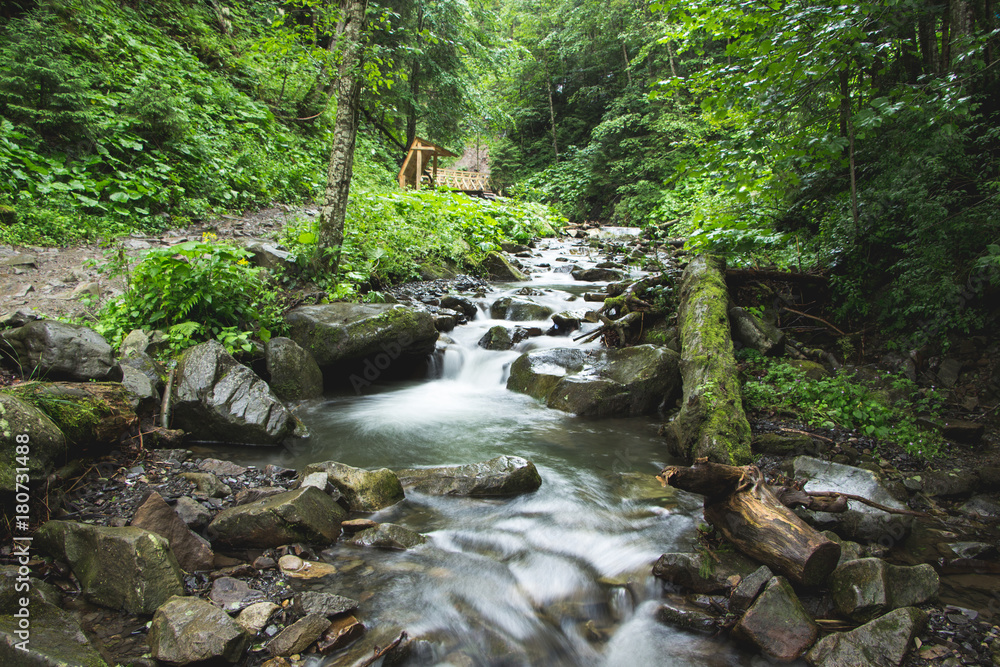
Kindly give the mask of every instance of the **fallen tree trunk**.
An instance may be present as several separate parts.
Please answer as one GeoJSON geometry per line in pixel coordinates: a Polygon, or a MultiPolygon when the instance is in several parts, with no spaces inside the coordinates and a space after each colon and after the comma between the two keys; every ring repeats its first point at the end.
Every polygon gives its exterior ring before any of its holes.
{"type": "Polygon", "coordinates": [[[681,344],[681,371],[683,383],[683,399],[680,413],[666,430],[668,448],[671,454],[690,461],[704,457],[721,464],[740,465],[751,461],[750,427],[743,410],[741,392],[733,349],[728,312],[729,297],[724,278],[724,260],[709,256],[699,256],[688,265],[683,274],[678,315],[678,325],[681,344]]]}
{"type": "Polygon", "coordinates": [[[819,586],[838,564],[841,547],[809,526],[784,505],[766,485],[759,470],[752,466],[740,467],[700,462],[689,468],[672,466],[663,469],[660,476],[662,482],[676,488],[705,495],[704,517],[743,553],[797,583],[807,586],[819,586]]]}

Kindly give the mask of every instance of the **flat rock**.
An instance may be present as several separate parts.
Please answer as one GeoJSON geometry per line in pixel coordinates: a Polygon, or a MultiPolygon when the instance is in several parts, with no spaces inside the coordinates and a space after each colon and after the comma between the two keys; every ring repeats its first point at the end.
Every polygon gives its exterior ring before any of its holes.
{"type": "Polygon", "coordinates": [[[253,604],[265,601],[265,595],[260,591],[252,588],[244,581],[230,577],[218,577],[212,584],[209,597],[212,603],[229,613],[238,612],[253,604]]]}
{"type": "Polygon", "coordinates": [[[624,274],[620,271],[604,268],[592,268],[590,269],[580,269],[572,271],[571,274],[574,280],[590,282],[615,282],[624,279],[624,274]]]}
{"type": "Polygon", "coordinates": [[[208,458],[202,460],[198,465],[199,470],[211,473],[218,476],[240,476],[246,473],[248,469],[232,462],[212,458],[208,458]]]}
{"type": "Polygon", "coordinates": [[[255,502],[228,508],[217,515],[205,531],[214,545],[232,548],[269,548],[297,542],[329,544],[335,541],[340,533],[340,522],[347,514],[331,497],[312,487],[307,487],[278,494],[255,502]]]}
{"type": "Polygon", "coordinates": [[[404,498],[403,489],[395,473],[385,468],[372,471],[353,467],[334,461],[328,461],[307,465],[300,474],[299,479],[316,472],[325,472],[331,484],[339,490],[347,501],[351,511],[372,512],[391,506],[404,498]]]}
{"type": "Polygon", "coordinates": [[[202,538],[193,533],[175,510],[168,505],[158,493],[152,492],[134,514],[131,524],[162,536],[167,540],[181,567],[188,572],[213,569],[214,564],[214,555],[209,544],[202,538]]]}
{"type": "Polygon", "coordinates": [[[338,571],[335,566],[331,564],[317,561],[308,561],[291,554],[286,554],[279,559],[277,564],[282,574],[292,578],[303,579],[311,579],[320,578],[334,574],[338,571]]]}
{"type": "Polygon", "coordinates": [[[538,321],[547,319],[555,312],[552,308],[538,303],[526,297],[516,296],[505,296],[493,303],[490,309],[492,319],[502,319],[512,321],[538,321]]]}
{"type": "Polygon", "coordinates": [[[711,634],[718,631],[718,618],[698,606],[682,600],[669,599],[657,608],[656,617],[659,622],[688,631],[706,634],[711,634]]]}
{"type": "Polygon", "coordinates": [[[488,461],[472,464],[430,468],[397,470],[396,474],[402,486],[424,493],[435,495],[478,496],[511,496],[533,491],[540,487],[542,480],[533,463],[521,457],[502,455],[488,461]]]}
{"type": "Polygon", "coordinates": [[[152,658],[171,665],[185,665],[196,662],[218,659],[231,663],[240,662],[249,645],[250,638],[244,629],[225,612],[212,604],[195,597],[172,597],[156,611],[149,629],[148,637],[152,658]]]}
{"type": "Polygon", "coordinates": [[[426,542],[426,538],[421,534],[398,525],[389,523],[382,523],[376,527],[357,532],[348,542],[357,546],[401,550],[410,549],[426,542]]]}
{"type": "Polygon", "coordinates": [[[857,667],[861,665],[876,667],[898,667],[902,662],[913,640],[925,626],[927,619],[926,613],[914,607],[908,607],[895,610],[849,632],[833,633],[819,640],[806,657],[810,665],[817,667],[857,667]]]}
{"type": "Polygon", "coordinates": [[[269,601],[262,601],[251,604],[242,610],[237,617],[236,621],[252,638],[262,631],[276,611],[280,609],[280,606],[269,601]]]}
{"type": "Polygon", "coordinates": [[[700,553],[676,552],[662,554],[653,567],[653,575],[683,588],[699,593],[709,593],[726,592],[733,588],[734,576],[741,580],[760,568],[758,564],[735,552],[718,553],[722,563],[705,562],[706,556],[700,553]]]}
{"type": "Polygon", "coordinates": [[[781,661],[791,661],[803,654],[814,643],[819,628],[806,611],[785,577],[773,577],[736,625],[734,634],[752,643],[766,655],[781,661]]]}
{"type": "Polygon", "coordinates": [[[289,656],[303,652],[312,644],[317,641],[330,626],[330,621],[323,614],[310,614],[287,627],[266,644],[266,649],[273,656],[289,656]]]}
{"type": "Polygon", "coordinates": [[[303,614],[321,614],[327,617],[332,617],[356,611],[360,604],[357,600],[330,593],[318,591],[304,591],[295,596],[293,603],[296,611],[303,614]]]}
{"type": "Polygon", "coordinates": [[[730,595],[730,609],[735,612],[741,613],[749,607],[772,578],[774,573],[766,566],[762,566],[750,574],[742,578],[739,584],[735,587],[730,595]]]}

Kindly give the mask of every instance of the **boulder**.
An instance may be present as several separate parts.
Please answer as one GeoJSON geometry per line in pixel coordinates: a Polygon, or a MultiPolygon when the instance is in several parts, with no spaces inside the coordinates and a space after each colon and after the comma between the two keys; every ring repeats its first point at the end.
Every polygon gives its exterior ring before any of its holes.
{"type": "Polygon", "coordinates": [[[406,550],[420,545],[426,542],[426,538],[421,534],[401,526],[389,523],[382,523],[375,527],[363,530],[355,534],[348,542],[357,546],[366,547],[373,547],[387,549],[406,550]]]}
{"type": "Polygon", "coordinates": [[[360,603],[353,599],[330,593],[318,591],[303,591],[295,596],[293,602],[295,610],[303,615],[314,614],[321,614],[327,617],[331,617],[352,612],[358,609],[360,603]]]}
{"type": "Polygon", "coordinates": [[[571,332],[580,328],[581,322],[581,317],[573,312],[567,311],[563,311],[552,315],[553,327],[554,331],[549,332],[560,335],[567,335],[571,332]]]}
{"type": "Polygon", "coordinates": [[[78,580],[85,597],[92,602],[113,609],[123,609],[134,614],[151,614],[171,596],[185,594],[181,569],[165,538],[137,527],[114,528],[67,521],[52,520],[46,523],[35,534],[35,545],[56,558],[67,563],[78,580]]]}
{"type": "Polygon", "coordinates": [[[231,663],[240,662],[249,645],[250,638],[243,628],[223,610],[203,600],[193,597],[172,597],[155,612],[149,629],[148,638],[152,657],[158,661],[172,665],[181,665],[210,660],[220,660],[231,663]]]}
{"type": "Polygon", "coordinates": [[[613,282],[622,280],[625,276],[622,272],[607,268],[593,268],[591,269],[580,269],[572,271],[571,274],[574,280],[592,282],[613,282]]]}
{"type": "Polygon", "coordinates": [[[49,320],[34,320],[18,328],[0,332],[0,339],[7,344],[17,359],[24,373],[54,379],[68,379],[81,381],[96,380],[120,380],[120,369],[114,361],[111,347],[105,339],[88,327],[49,320]]]}
{"type": "Polygon", "coordinates": [[[395,471],[400,483],[405,487],[410,487],[419,492],[435,495],[470,496],[512,496],[537,490],[540,486],[542,481],[533,463],[521,457],[502,455],[488,461],[465,465],[415,469],[406,469],[395,471]]]}
{"type": "Polygon", "coordinates": [[[913,606],[895,610],[849,632],[832,633],[819,641],[806,656],[807,662],[816,667],[855,667],[862,665],[873,667],[898,667],[902,662],[911,643],[927,622],[927,614],[913,606]]]}
{"type": "Polygon", "coordinates": [[[651,345],[641,345],[629,348],[585,350],[577,348],[558,348],[537,350],[525,353],[512,364],[506,388],[541,399],[551,408],[586,416],[633,416],[655,412],[664,402],[674,396],[680,387],[677,353],[665,348],[651,345]]]}
{"type": "MultiPolygon", "coordinates": [[[[799,455],[791,463],[793,478],[808,480],[803,488],[809,492],[840,492],[860,496],[894,509],[907,509],[904,505],[894,498],[875,474],[868,470],[799,455]]],[[[795,510],[797,514],[821,529],[831,529],[843,538],[862,542],[883,541],[889,540],[895,543],[901,541],[909,531],[913,517],[899,514],[891,514],[857,501],[849,500],[847,511],[840,513],[829,513],[801,509],[795,510]]]]}
{"type": "Polygon", "coordinates": [[[518,327],[511,329],[502,325],[495,325],[488,330],[478,341],[478,345],[484,349],[498,351],[506,351],[512,349],[514,345],[526,339],[528,335],[525,329],[518,327]]]}
{"type": "Polygon", "coordinates": [[[29,403],[7,393],[0,391],[0,438],[5,444],[5,455],[0,462],[0,491],[12,494],[16,491],[17,474],[15,468],[27,467],[27,477],[21,482],[44,480],[54,467],[65,464],[68,452],[66,438],[56,424],[43,412],[29,403]],[[29,438],[29,454],[20,462],[16,460],[16,436],[27,434],[29,438]]]}
{"type": "Polygon", "coordinates": [[[270,548],[296,542],[327,544],[334,542],[340,534],[340,522],[346,515],[345,511],[329,496],[313,487],[305,487],[246,504],[228,508],[219,513],[208,527],[206,533],[214,545],[231,548],[270,548]]]}
{"type": "Polygon", "coordinates": [[[709,593],[726,592],[757,570],[759,565],[737,552],[717,553],[720,563],[702,553],[675,552],[662,554],[652,567],[655,576],[682,588],[698,593],[709,593]]]}
{"type": "Polygon", "coordinates": [[[152,384],[153,383],[157,390],[163,389],[164,383],[164,378],[167,373],[165,367],[147,353],[137,350],[130,350],[122,353],[119,362],[124,372],[125,367],[129,367],[140,372],[148,378],[152,384]]]}
{"type": "Polygon", "coordinates": [[[791,661],[803,654],[814,642],[818,633],[818,627],[802,605],[788,581],[783,577],[773,577],[734,628],[734,634],[755,645],[766,655],[781,661],[791,661]]]}
{"type": "Polygon", "coordinates": [[[290,338],[274,337],[269,340],[266,346],[266,366],[270,379],[270,388],[281,400],[294,401],[315,398],[323,394],[323,377],[322,372],[312,355],[290,338]]]}
{"type": "Polygon", "coordinates": [[[70,445],[79,445],[87,447],[104,446],[112,447],[120,444],[123,435],[129,435],[135,420],[127,390],[119,382],[25,382],[6,388],[6,392],[44,411],[63,434],[70,445]]]}
{"type": "Polygon", "coordinates": [[[273,656],[289,656],[300,653],[306,649],[323,635],[330,625],[330,621],[323,614],[310,614],[285,628],[266,644],[267,651],[273,656]]]}
{"type": "Polygon", "coordinates": [[[213,340],[185,350],[176,369],[173,404],[173,426],[187,431],[199,440],[242,444],[277,445],[293,434],[296,427],[295,419],[266,383],[249,369],[235,360],[218,341],[213,340]]]}
{"type": "Polygon", "coordinates": [[[732,307],[728,312],[734,339],[739,341],[743,346],[757,351],[764,355],[773,356],[780,355],[784,348],[784,333],[771,325],[767,324],[745,309],[738,307],[732,307]]]}
{"type": "Polygon", "coordinates": [[[353,467],[333,461],[327,461],[306,466],[300,474],[300,479],[314,472],[325,472],[331,484],[343,494],[351,511],[372,512],[391,506],[404,498],[403,489],[395,473],[385,468],[372,471],[353,467]]]}
{"type": "Polygon", "coordinates": [[[555,312],[552,308],[538,303],[528,298],[516,296],[505,296],[493,303],[490,309],[490,314],[493,319],[503,319],[511,321],[529,321],[546,320],[555,312]]]}
{"type": "Polygon", "coordinates": [[[196,500],[186,496],[182,496],[177,499],[174,509],[181,520],[190,528],[195,529],[199,529],[208,525],[212,518],[212,513],[196,500]]]}
{"type": "Polygon", "coordinates": [[[468,298],[456,295],[446,295],[441,298],[440,303],[441,307],[451,309],[463,313],[467,318],[471,320],[475,318],[479,311],[477,305],[468,298]]]}
{"type": "Polygon", "coordinates": [[[271,272],[284,271],[286,275],[294,275],[298,268],[293,254],[269,243],[255,242],[245,247],[253,255],[253,263],[271,272]]]}
{"type": "Polygon", "coordinates": [[[161,397],[156,385],[149,377],[139,370],[122,362],[121,367],[123,377],[121,383],[128,393],[131,406],[136,413],[152,415],[159,407],[161,403],[161,397]]]}
{"type": "Polygon", "coordinates": [[[528,276],[524,273],[516,268],[505,256],[497,252],[490,252],[484,259],[481,264],[483,269],[491,280],[502,282],[518,282],[528,280],[528,276]]]}
{"type": "Polygon", "coordinates": [[[772,579],[774,573],[766,566],[762,566],[741,580],[730,595],[730,608],[733,612],[742,613],[750,606],[764,588],[772,579]]]}
{"type": "Polygon", "coordinates": [[[837,543],[841,548],[841,554],[837,564],[839,566],[847,562],[861,558],[863,549],[860,544],[856,542],[845,540],[832,531],[823,531],[823,535],[832,541],[837,543]]]}
{"type": "Polygon", "coordinates": [[[333,303],[324,305],[302,306],[294,309],[285,316],[290,328],[289,337],[311,354],[324,373],[343,365],[367,361],[379,371],[387,371],[393,366],[408,367],[416,361],[422,361],[432,353],[438,336],[433,317],[429,312],[394,304],[333,303]]]}
{"type": "Polygon", "coordinates": [[[893,609],[920,604],[936,596],[939,585],[939,578],[931,565],[925,564],[909,567],[891,565],[878,558],[861,558],[841,565],[830,575],[829,584],[832,600],[840,613],[857,621],[864,622],[893,609]]]}
{"type": "Polygon", "coordinates": [[[944,496],[968,496],[977,490],[979,483],[978,475],[973,471],[949,470],[947,471],[924,471],[919,476],[921,490],[927,496],[933,497],[944,496]]]}
{"type": "Polygon", "coordinates": [[[681,599],[668,599],[658,607],[656,613],[657,620],[664,624],[680,628],[684,630],[706,634],[713,634],[719,630],[719,619],[701,607],[681,599]]]}
{"type": "Polygon", "coordinates": [[[179,564],[185,571],[190,572],[214,569],[214,555],[209,544],[202,538],[191,531],[175,510],[168,505],[158,493],[152,492],[135,513],[130,525],[147,530],[167,539],[179,564]]]}
{"type": "Polygon", "coordinates": [[[169,349],[170,342],[167,336],[160,329],[149,332],[135,328],[126,336],[119,347],[119,356],[126,357],[137,354],[146,356],[157,355],[169,349]]]}

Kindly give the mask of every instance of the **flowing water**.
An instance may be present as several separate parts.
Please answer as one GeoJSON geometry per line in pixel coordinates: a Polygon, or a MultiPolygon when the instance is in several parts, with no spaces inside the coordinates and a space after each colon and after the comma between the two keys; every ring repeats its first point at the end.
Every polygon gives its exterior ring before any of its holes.
{"type": "MultiPolygon", "coordinates": [[[[585,268],[596,263],[584,250],[554,243],[529,261],[553,267],[537,269],[530,284],[508,285],[480,300],[482,312],[474,321],[454,331],[426,381],[380,386],[360,395],[332,395],[300,405],[298,412],[313,436],[296,450],[216,449],[213,454],[248,464],[274,463],[297,468],[314,461],[333,460],[364,468],[436,466],[484,461],[505,453],[533,460],[544,482],[537,492],[510,499],[476,499],[430,496],[408,491],[405,501],[370,516],[376,521],[396,523],[428,535],[428,544],[409,551],[384,551],[334,544],[322,557],[337,566],[339,573],[309,586],[363,600],[359,616],[386,643],[401,630],[427,640],[414,665],[588,665],[614,667],[649,665],[750,665],[751,658],[726,642],[680,631],[654,620],[661,586],[650,574],[651,563],[664,551],[690,549],[700,515],[700,498],[661,488],[653,476],[667,461],[657,420],[643,418],[588,420],[545,408],[533,399],[505,390],[508,365],[526,348],[575,345],[571,337],[532,337],[510,352],[485,351],[475,343],[497,321],[489,319],[488,304],[527,285],[542,293],[531,298],[560,310],[586,310],[589,305],[572,297],[604,286],[573,281],[556,258],[562,256],[585,268]]],[[[342,664],[343,656],[330,656],[323,665],[342,664]]],[[[517,324],[548,328],[549,321],[517,324]]]]}

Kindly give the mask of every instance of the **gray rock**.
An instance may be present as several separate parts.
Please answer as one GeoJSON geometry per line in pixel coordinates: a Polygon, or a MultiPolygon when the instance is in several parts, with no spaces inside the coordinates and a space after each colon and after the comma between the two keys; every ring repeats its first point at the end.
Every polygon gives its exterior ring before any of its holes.
{"type": "Polygon", "coordinates": [[[734,338],[748,348],[753,349],[765,355],[780,355],[784,348],[784,333],[772,326],[763,322],[751,313],[740,307],[732,307],[728,312],[734,338]]]}
{"type": "Polygon", "coordinates": [[[750,574],[743,578],[730,595],[730,609],[737,613],[741,613],[747,609],[773,577],[772,571],[766,566],[762,566],[750,574]]]}
{"type": "Polygon", "coordinates": [[[271,640],[266,646],[267,651],[273,656],[288,656],[300,653],[306,649],[313,643],[318,640],[330,625],[330,621],[323,614],[310,614],[287,627],[271,640]]]}
{"type": "Polygon", "coordinates": [[[519,328],[511,329],[502,325],[495,325],[488,330],[478,341],[478,345],[484,349],[498,351],[506,351],[512,349],[513,346],[527,338],[527,332],[523,329],[519,328]]]}
{"type": "Polygon", "coordinates": [[[928,563],[911,567],[893,566],[878,558],[863,558],[840,565],[830,576],[829,583],[832,599],[839,612],[863,623],[892,609],[923,603],[936,595],[939,587],[938,575],[928,563]]]}
{"type": "Polygon", "coordinates": [[[307,465],[300,474],[300,479],[315,472],[325,472],[331,484],[337,488],[347,500],[349,508],[353,511],[372,512],[391,506],[404,498],[403,488],[395,474],[391,470],[384,468],[372,471],[356,468],[332,461],[307,465]]]}
{"type": "Polygon", "coordinates": [[[180,477],[195,484],[196,488],[195,495],[211,498],[222,498],[232,494],[231,488],[227,485],[221,482],[216,475],[206,472],[186,472],[181,474],[180,477]]]}
{"type": "Polygon", "coordinates": [[[973,497],[967,502],[960,506],[959,510],[966,515],[990,518],[1000,517],[1000,504],[994,499],[989,496],[983,495],[978,495],[973,497]]]}
{"type": "Polygon", "coordinates": [[[0,266],[13,267],[26,267],[37,268],[38,261],[35,255],[27,253],[19,253],[13,255],[0,257],[0,266]]]}
{"type": "Polygon", "coordinates": [[[206,534],[214,545],[232,548],[268,548],[296,542],[327,544],[334,542],[340,534],[340,522],[347,514],[331,497],[311,486],[278,494],[271,497],[246,504],[228,508],[219,513],[207,528],[206,534]]]}
{"type": "Polygon", "coordinates": [[[669,599],[657,608],[656,615],[657,620],[664,624],[680,628],[684,630],[706,634],[712,634],[718,631],[718,618],[698,606],[682,600],[669,599]]]}
{"type": "Polygon", "coordinates": [[[127,391],[132,409],[138,413],[148,412],[152,413],[160,406],[161,397],[155,383],[145,374],[132,366],[122,363],[121,368],[123,376],[121,382],[127,391]]]}
{"type": "Polygon", "coordinates": [[[253,254],[253,260],[254,264],[273,272],[281,270],[285,272],[289,275],[294,275],[298,269],[294,257],[290,252],[283,250],[272,244],[257,242],[247,246],[247,250],[253,254]]]}
{"type": "Polygon", "coordinates": [[[24,309],[19,309],[15,311],[10,311],[0,314],[0,329],[14,328],[23,326],[29,322],[40,319],[40,316],[32,310],[24,309]]]}
{"type": "Polygon", "coordinates": [[[552,321],[557,333],[564,334],[574,331],[580,328],[581,322],[581,318],[577,315],[568,311],[563,311],[552,315],[552,321]]]}
{"type": "Polygon", "coordinates": [[[950,388],[955,386],[958,380],[962,368],[962,364],[959,360],[952,358],[946,358],[941,363],[938,370],[938,377],[943,385],[950,388]]]}
{"type": "Polygon", "coordinates": [[[426,538],[421,534],[398,525],[389,523],[382,523],[375,527],[363,530],[355,534],[348,542],[357,546],[402,550],[410,549],[426,542],[426,538]]]}
{"type": "Polygon", "coordinates": [[[395,471],[403,487],[410,487],[419,492],[437,495],[470,496],[511,496],[533,491],[540,487],[542,480],[533,463],[521,457],[502,455],[488,461],[466,465],[416,469],[406,469],[395,471]]]}
{"type": "Polygon", "coordinates": [[[202,460],[198,465],[199,470],[219,476],[226,476],[237,477],[247,473],[247,468],[229,461],[211,458],[207,458],[202,460]]]}
{"type": "MultiPolygon", "coordinates": [[[[808,480],[803,489],[810,492],[841,492],[860,496],[894,509],[907,509],[893,497],[874,473],[868,470],[799,455],[792,462],[792,473],[795,478],[808,480]]],[[[907,534],[912,523],[912,517],[898,514],[891,514],[851,499],[846,512],[836,514],[799,509],[797,513],[815,526],[832,529],[842,537],[863,542],[890,540],[895,543],[901,541],[907,534]]]]}
{"type": "Polygon", "coordinates": [[[277,445],[293,434],[296,427],[295,419],[266,383],[248,368],[238,363],[219,342],[213,340],[185,350],[176,369],[173,406],[173,425],[195,435],[199,440],[245,444],[277,445]]]}
{"type": "Polygon", "coordinates": [[[155,612],[149,630],[148,637],[152,658],[171,665],[185,665],[196,662],[218,659],[231,663],[240,662],[249,645],[250,637],[226,612],[207,602],[195,597],[172,597],[155,612]]]}
{"type": "Polygon", "coordinates": [[[773,577],[737,624],[733,634],[752,643],[766,655],[781,661],[791,661],[803,654],[814,642],[818,633],[818,626],[808,614],[785,577],[773,577]]]}
{"type": "Polygon", "coordinates": [[[652,568],[654,576],[697,593],[710,593],[725,592],[734,587],[737,578],[741,579],[747,577],[759,568],[758,564],[735,552],[718,553],[722,563],[717,563],[712,559],[701,553],[674,552],[661,555],[652,568]]]}
{"type": "Polygon", "coordinates": [[[875,667],[898,667],[902,662],[913,640],[926,624],[927,614],[911,606],[893,611],[849,632],[830,634],[819,641],[806,656],[807,661],[816,667],[856,667],[860,665],[875,667]]]}
{"type": "Polygon", "coordinates": [[[182,518],[163,499],[158,493],[152,492],[135,513],[130,525],[147,530],[167,539],[171,549],[181,567],[188,572],[211,570],[214,566],[214,554],[209,544],[202,538],[192,532],[182,518]]]}
{"type": "Polygon", "coordinates": [[[840,566],[847,562],[862,558],[863,549],[861,545],[855,542],[843,539],[838,535],[832,531],[825,531],[821,534],[841,546],[841,554],[837,565],[840,566]]]}
{"type": "Polygon", "coordinates": [[[543,400],[549,407],[584,416],[633,416],[655,412],[663,402],[675,396],[680,389],[679,354],[668,349],[651,345],[611,350],[583,350],[576,348],[560,348],[537,350],[525,353],[512,364],[506,388],[543,400]]]}
{"type": "Polygon", "coordinates": [[[124,372],[127,366],[142,373],[152,384],[159,391],[163,388],[166,371],[165,367],[154,359],[148,353],[135,350],[130,350],[122,353],[119,362],[124,372]]]}
{"type": "Polygon", "coordinates": [[[946,496],[967,495],[972,493],[978,488],[979,480],[974,471],[962,470],[950,470],[948,471],[925,471],[919,474],[923,494],[933,497],[946,496]]]}
{"type": "Polygon", "coordinates": [[[524,273],[513,266],[511,262],[501,254],[496,252],[490,252],[482,262],[481,266],[486,272],[490,279],[501,282],[518,282],[528,280],[528,276],[524,273]]]}
{"type": "Polygon", "coordinates": [[[49,320],[34,320],[18,328],[0,332],[0,338],[9,345],[24,372],[50,379],[95,380],[116,380],[120,378],[120,371],[112,356],[112,349],[105,339],[88,327],[49,320]]]}
{"type": "Polygon", "coordinates": [[[468,298],[456,295],[446,295],[441,298],[441,306],[447,308],[461,312],[470,320],[475,318],[479,310],[475,303],[468,298]]]}
{"type": "Polygon", "coordinates": [[[296,611],[304,615],[313,614],[320,614],[327,617],[331,617],[355,611],[361,605],[358,601],[338,595],[319,591],[304,591],[295,596],[293,604],[296,611]]]}
{"type": "Polygon", "coordinates": [[[44,480],[55,466],[64,464],[68,454],[66,438],[60,429],[47,415],[37,408],[15,397],[0,391],[0,437],[4,443],[5,456],[0,459],[0,491],[12,494],[16,492],[17,472],[15,468],[28,467],[27,475],[29,480],[44,480]],[[30,434],[30,456],[26,457],[26,466],[15,460],[15,437],[21,434],[30,434]]]}
{"type": "Polygon", "coordinates": [[[579,281],[596,282],[611,282],[623,280],[624,276],[623,272],[605,268],[594,268],[590,269],[580,269],[572,271],[571,274],[574,279],[579,281]]]}
{"type": "Polygon", "coordinates": [[[277,610],[282,607],[269,601],[262,601],[250,605],[241,611],[235,620],[251,637],[255,636],[263,630],[269,620],[277,610]]]}
{"type": "Polygon", "coordinates": [[[493,303],[490,309],[491,317],[495,319],[503,319],[511,321],[528,321],[545,320],[553,314],[553,309],[538,303],[528,298],[516,296],[505,296],[493,303]]]}
{"type": "Polygon", "coordinates": [[[183,496],[177,499],[174,509],[177,514],[188,527],[194,529],[199,529],[208,525],[212,518],[212,513],[200,503],[192,498],[183,496]]]}
{"type": "Polygon", "coordinates": [[[271,390],[282,400],[293,401],[309,399],[321,396],[323,392],[323,375],[313,356],[290,338],[274,337],[269,340],[266,346],[266,367],[270,377],[271,390]]]}
{"type": "Polygon", "coordinates": [[[261,591],[251,588],[246,582],[230,577],[220,577],[213,582],[209,595],[211,602],[229,613],[238,612],[254,604],[265,601],[265,595],[261,591]]]}
{"type": "Polygon", "coordinates": [[[49,521],[36,531],[34,544],[54,557],[67,563],[79,581],[84,595],[91,602],[113,609],[123,608],[132,614],[151,614],[170,597],[184,593],[181,569],[166,540],[158,535],[136,527],[113,528],[66,521],[49,521]]]}

